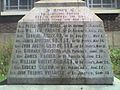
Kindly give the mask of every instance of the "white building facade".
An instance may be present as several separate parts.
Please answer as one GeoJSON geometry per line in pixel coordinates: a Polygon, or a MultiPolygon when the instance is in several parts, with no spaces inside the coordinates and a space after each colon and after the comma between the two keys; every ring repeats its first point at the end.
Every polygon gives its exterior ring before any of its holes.
{"type": "MultiPolygon", "coordinates": [[[[2,1],[3,5],[3,9],[2,7],[3,11],[12,10],[29,10],[34,6],[34,2],[39,0],[4,0],[2,1]]],[[[112,8],[116,9],[119,8],[120,2],[120,0],[83,0],[85,1],[87,6],[91,8],[107,8],[105,9],[110,8],[108,9],[112,8]]]]}

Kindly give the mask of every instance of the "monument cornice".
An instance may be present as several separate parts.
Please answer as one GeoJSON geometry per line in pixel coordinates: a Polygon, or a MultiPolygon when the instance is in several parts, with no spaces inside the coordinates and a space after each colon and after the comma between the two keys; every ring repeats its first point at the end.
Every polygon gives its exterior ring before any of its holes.
{"type": "Polygon", "coordinates": [[[85,6],[85,2],[80,0],[42,0],[44,1],[40,1],[36,2],[34,6],[37,7],[61,7],[59,6],[66,7],[79,6],[85,6]]]}

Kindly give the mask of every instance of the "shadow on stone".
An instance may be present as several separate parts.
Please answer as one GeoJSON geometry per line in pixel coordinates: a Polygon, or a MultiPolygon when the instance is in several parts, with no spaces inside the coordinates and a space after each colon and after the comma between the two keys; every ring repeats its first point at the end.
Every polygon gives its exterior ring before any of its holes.
{"type": "Polygon", "coordinates": [[[2,81],[1,80],[0,85],[6,85],[7,83],[7,79],[6,79],[2,81]]]}

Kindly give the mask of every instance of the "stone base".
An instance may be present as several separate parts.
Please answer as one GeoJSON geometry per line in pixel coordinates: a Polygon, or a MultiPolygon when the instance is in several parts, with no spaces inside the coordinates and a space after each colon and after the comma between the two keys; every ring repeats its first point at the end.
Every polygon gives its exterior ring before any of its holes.
{"type": "Polygon", "coordinates": [[[52,78],[54,79],[50,78],[10,78],[7,80],[7,84],[10,85],[26,85],[24,84],[29,85],[112,85],[113,83],[113,77],[108,77],[110,78],[106,77],[104,78],[61,78],[63,79],[59,78],[52,78]]]}
{"type": "Polygon", "coordinates": [[[114,78],[114,82],[113,85],[2,85],[0,86],[0,90],[120,90],[120,80],[119,80],[116,78],[114,78]]]}

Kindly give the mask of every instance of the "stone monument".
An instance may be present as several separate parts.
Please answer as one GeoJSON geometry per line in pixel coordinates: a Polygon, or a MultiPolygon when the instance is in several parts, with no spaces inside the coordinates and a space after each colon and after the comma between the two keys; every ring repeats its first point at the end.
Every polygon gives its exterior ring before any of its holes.
{"type": "Polygon", "coordinates": [[[42,1],[39,1],[35,3],[35,7],[18,22],[17,30],[16,34],[16,38],[13,50],[9,73],[8,74],[7,83],[10,84],[86,84],[112,84],[113,82],[113,76],[110,58],[108,53],[108,49],[106,41],[105,33],[104,28],[103,21],[93,13],[86,7],[84,2],[80,0],[46,0],[42,1]]]}

